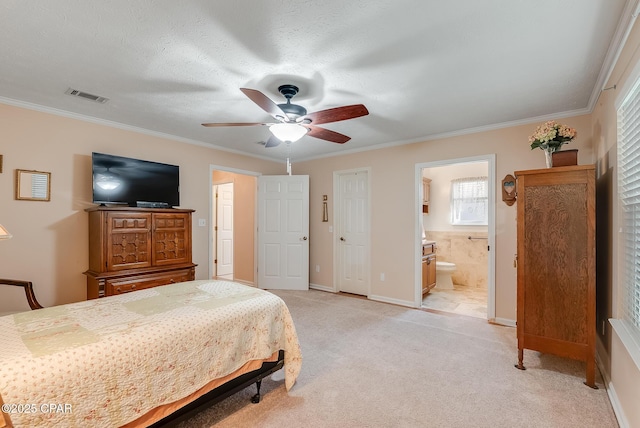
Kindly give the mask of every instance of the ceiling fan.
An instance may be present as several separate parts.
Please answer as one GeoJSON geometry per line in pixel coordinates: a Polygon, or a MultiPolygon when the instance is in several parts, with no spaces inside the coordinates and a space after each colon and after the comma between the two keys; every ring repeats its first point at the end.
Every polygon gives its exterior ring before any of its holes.
{"type": "Polygon", "coordinates": [[[296,85],[286,84],[278,87],[278,91],[285,97],[287,103],[276,104],[260,91],[254,89],[244,88],[240,89],[244,94],[261,108],[279,122],[271,123],[254,122],[240,123],[202,123],[206,127],[245,126],[268,126],[273,135],[266,142],[265,147],[276,147],[281,141],[294,142],[306,135],[331,142],[342,144],[351,139],[346,135],[317,126],[318,125],[360,117],[370,114],[365,106],[360,104],[332,108],[311,113],[307,113],[306,109],[299,105],[291,103],[291,99],[300,91],[296,85]]]}

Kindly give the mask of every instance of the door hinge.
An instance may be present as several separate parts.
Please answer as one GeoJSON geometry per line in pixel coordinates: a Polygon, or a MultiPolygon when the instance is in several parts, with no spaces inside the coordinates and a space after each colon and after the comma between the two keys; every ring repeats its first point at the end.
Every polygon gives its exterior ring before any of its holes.
{"type": "Polygon", "coordinates": [[[214,259],[214,264],[217,264],[217,259],[214,259]]]}

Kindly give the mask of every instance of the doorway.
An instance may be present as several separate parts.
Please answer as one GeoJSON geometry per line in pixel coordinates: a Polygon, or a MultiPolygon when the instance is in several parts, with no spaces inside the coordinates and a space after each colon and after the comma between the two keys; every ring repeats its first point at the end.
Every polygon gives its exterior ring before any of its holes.
{"type": "MultiPolygon", "coordinates": [[[[416,233],[418,244],[416,248],[416,306],[428,309],[473,316],[491,320],[495,317],[495,154],[475,157],[455,159],[416,164],[416,233]],[[486,205],[486,222],[459,222],[460,217],[455,208],[458,201],[452,197],[452,190],[462,183],[476,179],[481,182],[482,177],[486,177],[486,196],[473,202],[486,205]],[[436,286],[423,296],[422,291],[422,276],[420,267],[423,238],[428,242],[435,241],[437,261],[453,264],[452,283],[448,286],[442,273],[437,274],[436,286]],[[430,183],[429,202],[424,200],[424,186],[430,183]],[[428,203],[427,209],[422,208],[424,203],[428,203]],[[438,287],[438,279],[442,286],[438,287]]],[[[479,205],[466,205],[468,210],[478,209],[479,205]]],[[[442,270],[450,270],[449,264],[442,270]]]]}
{"type": "MultiPolygon", "coordinates": [[[[215,226],[217,222],[217,207],[214,190],[219,185],[233,183],[233,208],[232,225],[233,229],[232,240],[232,271],[231,276],[235,282],[239,282],[251,286],[264,288],[270,284],[261,285],[258,274],[258,263],[261,253],[258,249],[258,222],[260,210],[258,204],[258,180],[261,176],[265,180],[279,176],[264,176],[257,172],[248,171],[213,165],[210,165],[210,171],[209,232],[208,236],[209,248],[209,278],[216,278],[217,270],[217,240],[215,226]]],[[[288,195],[296,194],[296,189],[301,188],[296,184],[305,177],[305,194],[304,203],[300,201],[304,206],[304,214],[299,220],[288,223],[286,229],[291,232],[296,225],[302,225],[302,220],[306,222],[304,233],[296,237],[300,242],[306,245],[306,253],[290,253],[304,255],[306,267],[301,264],[302,257],[284,257],[284,264],[278,264],[284,272],[291,273],[295,268],[299,272],[306,272],[306,288],[308,286],[308,176],[292,176],[287,176],[286,186],[288,195]]],[[[281,209],[290,209],[298,202],[290,201],[283,205],[281,209]]],[[[273,225],[270,221],[263,230],[270,230],[273,225]]],[[[272,284],[270,288],[281,288],[272,284]]],[[[287,230],[282,230],[282,234],[287,234],[287,230]]],[[[274,266],[269,261],[268,268],[274,266]]],[[[272,213],[274,207],[269,207],[272,213]]],[[[271,215],[272,219],[279,218],[271,215]]],[[[267,256],[274,256],[271,252],[267,256]]]]}
{"type": "Polygon", "coordinates": [[[209,248],[209,278],[215,278],[220,274],[221,278],[230,279],[248,285],[255,286],[257,281],[257,249],[256,245],[257,205],[257,178],[260,173],[235,169],[214,165],[210,165],[210,177],[209,248]],[[216,203],[216,190],[225,189],[224,203],[220,204],[216,203]],[[219,208],[223,208],[223,212],[219,214],[219,208]],[[223,245],[219,248],[219,240],[223,245]]]}

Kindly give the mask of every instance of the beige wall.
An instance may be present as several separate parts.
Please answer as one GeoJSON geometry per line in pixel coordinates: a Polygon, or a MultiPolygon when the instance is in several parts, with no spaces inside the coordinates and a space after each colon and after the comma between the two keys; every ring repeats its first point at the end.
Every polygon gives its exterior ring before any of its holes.
{"type": "MultiPolygon", "coordinates": [[[[0,104],[0,123],[4,132],[0,149],[4,157],[4,173],[0,175],[0,221],[14,234],[14,238],[1,244],[2,276],[32,279],[38,286],[40,299],[47,305],[82,300],[85,296],[83,271],[87,268],[86,240],[87,232],[85,208],[91,206],[90,152],[97,151],[181,165],[181,207],[196,209],[195,218],[209,218],[209,164],[265,173],[281,173],[283,165],[198,146],[54,115],[0,104]],[[15,168],[52,171],[52,202],[15,201],[13,197],[13,172],[15,168]]],[[[497,130],[298,163],[293,166],[296,174],[310,174],[310,263],[321,267],[320,272],[310,271],[310,283],[333,288],[333,235],[328,231],[334,220],[331,214],[328,223],[322,222],[322,194],[329,195],[329,213],[333,208],[333,172],[361,167],[371,167],[372,208],[371,225],[371,295],[410,304],[414,301],[415,165],[423,162],[470,157],[496,153],[496,187],[501,178],[515,170],[545,167],[542,151],[530,151],[527,141],[535,123],[497,130]],[[385,281],[378,279],[384,271],[385,281]]],[[[515,271],[512,264],[515,251],[515,206],[509,207],[498,200],[496,210],[496,318],[515,320],[515,271]]],[[[561,120],[578,129],[579,137],[570,147],[580,149],[579,164],[591,163],[592,147],[590,116],[579,116],[561,120]]],[[[194,262],[199,265],[196,272],[198,278],[206,278],[208,263],[208,235],[206,229],[194,225],[194,262]]]]}
{"type": "MultiPolygon", "coordinates": [[[[4,132],[0,144],[0,154],[4,154],[4,173],[0,175],[0,222],[14,234],[14,238],[0,243],[1,272],[3,277],[34,280],[43,304],[50,305],[82,300],[86,295],[83,272],[87,267],[87,215],[83,210],[91,205],[91,152],[95,151],[181,165],[181,207],[196,209],[195,219],[209,218],[209,165],[223,165],[228,168],[274,174],[282,173],[282,164],[271,162],[61,116],[0,104],[0,124],[4,132]],[[13,197],[13,171],[17,168],[52,172],[52,202],[15,201],[13,197]]],[[[371,167],[372,208],[371,225],[371,295],[411,305],[414,300],[415,213],[415,164],[439,160],[463,158],[496,153],[496,187],[503,176],[516,170],[545,167],[542,151],[530,151],[527,141],[536,124],[530,124],[497,130],[298,163],[294,165],[295,174],[310,174],[310,265],[320,265],[320,272],[310,271],[310,283],[333,288],[333,236],[328,227],[333,226],[333,172],[361,167],[371,167]],[[322,222],[322,194],[329,195],[329,223],[322,222]],[[379,280],[381,272],[385,272],[385,281],[379,280]]],[[[515,253],[515,206],[508,207],[498,200],[496,208],[496,318],[515,320],[515,272],[512,259],[515,253]]],[[[580,149],[579,164],[591,162],[590,116],[579,116],[561,120],[578,129],[579,137],[570,147],[580,149]]],[[[193,239],[197,278],[206,278],[208,273],[208,230],[194,225],[193,239]]]]}
{"type": "MultiPolygon", "coordinates": [[[[528,140],[537,123],[413,144],[368,151],[298,163],[293,166],[297,174],[310,174],[310,243],[311,265],[321,265],[320,272],[310,271],[310,282],[321,287],[333,288],[333,234],[328,231],[335,220],[331,214],[328,223],[323,223],[321,218],[323,193],[329,195],[329,213],[333,208],[333,171],[371,167],[371,295],[381,297],[385,300],[413,304],[415,297],[415,204],[415,165],[427,162],[496,154],[496,195],[502,195],[499,186],[504,176],[518,170],[546,167],[543,152],[539,150],[531,151],[528,140]],[[385,281],[380,281],[380,275],[385,272],[385,281]]],[[[516,206],[507,207],[498,197],[496,204],[496,318],[513,322],[516,317],[516,272],[512,265],[516,248],[516,206]]],[[[560,121],[578,130],[578,139],[565,148],[579,148],[579,164],[593,163],[590,115],[565,118],[560,121]]]]}
{"type": "Polygon", "coordinates": [[[605,376],[609,381],[610,393],[622,414],[623,426],[635,427],[640,425],[640,407],[637,400],[640,395],[640,368],[631,359],[629,350],[623,344],[618,334],[606,320],[611,317],[615,318],[619,316],[619,289],[616,270],[618,255],[617,217],[618,213],[616,152],[617,134],[616,99],[622,95],[627,85],[631,84],[630,74],[640,63],[640,25],[636,22],[605,87],[617,87],[602,92],[592,114],[594,149],[597,158],[596,215],[598,248],[597,255],[597,301],[598,349],[605,376]]]}
{"type": "MultiPolygon", "coordinates": [[[[0,152],[4,157],[4,167],[0,179],[0,222],[14,234],[12,239],[0,242],[0,277],[32,280],[41,304],[48,306],[86,299],[85,276],[81,273],[88,268],[88,229],[86,208],[92,206],[91,173],[91,152],[95,151],[160,162],[181,165],[181,207],[194,209],[193,254],[197,279],[205,279],[208,274],[208,228],[197,226],[197,218],[209,219],[210,185],[210,164],[221,165],[233,168],[270,174],[279,173],[283,164],[266,161],[186,143],[46,113],[0,104],[0,152]],[[14,199],[14,169],[33,169],[52,172],[51,202],[18,201],[14,199]]],[[[0,312],[5,308],[13,303],[2,299],[0,303],[0,312]]]]}
{"type": "Polygon", "coordinates": [[[249,284],[254,284],[255,259],[254,255],[255,249],[255,232],[256,194],[256,177],[227,171],[220,171],[216,170],[213,174],[213,184],[234,183],[233,239],[234,241],[233,258],[234,280],[249,284]]]}

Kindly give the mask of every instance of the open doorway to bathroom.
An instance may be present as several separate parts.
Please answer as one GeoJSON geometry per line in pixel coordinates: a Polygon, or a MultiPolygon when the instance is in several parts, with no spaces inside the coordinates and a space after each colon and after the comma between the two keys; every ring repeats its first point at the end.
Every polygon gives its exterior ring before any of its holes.
{"type": "MultiPolygon", "coordinates": [[[[493,246],[495,240],[494,223],[495,191],[495,155],[417,164],[417,187],[421,189],[420,195],[418,221],[421,236],[420,257],[422,253],[422,246],[435,249],[435,257],[429,258],[429,262],[435,261],[435,287],[432,273],[424,275],[431,284],[424,285],[425,278],[421,277],[419,304],[424,309],[470,316],[490,320],[495,318],[494,298],[495,294],[494,273],[495,260],[493,246]]],[[[421,257],[421,263],[426,259],[421,257]]]]}

